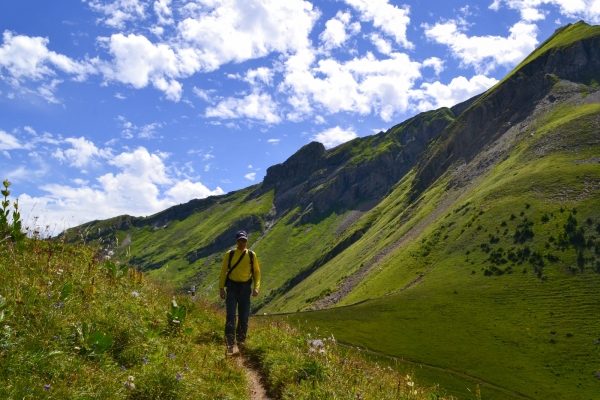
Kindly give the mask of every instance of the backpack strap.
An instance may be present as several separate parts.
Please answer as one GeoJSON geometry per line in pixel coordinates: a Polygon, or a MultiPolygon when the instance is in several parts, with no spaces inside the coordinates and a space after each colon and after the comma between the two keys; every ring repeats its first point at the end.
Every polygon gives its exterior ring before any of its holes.
{"type": "Polygon", "coordinates": [[[250,250],[248,250],[249,255],[250,259],[251,277],[255,276],[254,275],[254,253],[250,250]]]}
{"type": "Polygon", "coordinates": [[[240,257],[235,264],[231,268],[231,263],[235,250],[230,250],[229,255],[229,260],[228,269],[226,277],[226,283],[229,279],[229,276],[232,271],[236,268],[244,257],[246,253],[246,251],[243,252],[240,257]]]}

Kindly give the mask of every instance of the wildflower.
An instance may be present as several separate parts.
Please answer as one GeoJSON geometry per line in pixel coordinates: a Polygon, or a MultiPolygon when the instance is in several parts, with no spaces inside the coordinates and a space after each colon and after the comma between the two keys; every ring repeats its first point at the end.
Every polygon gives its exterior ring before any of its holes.
{"type": "Polygon", "coordinates": [[[180,321],[178,319],[175,319],[171,321],[176,324],[180,324],[180,321]]]}
{"type": "Polygon", "coordinates": [[[324,349],[320,349],[319,352],[319,354],[325,354],[325,350],[324,349]]]}
{"type": "Polygon", "coordinates": [[[414,385],[414,382],[410,381],[406,383],[408,384],[407,385],[411,387],[415,386],[414,385]]]}
{"type": "Polygon", "coordinates": [[[49,292],[47,295],[48,298],[51,298],[52,296],[49,292]]]}
{"type": "Polygon", "coordinates": [[[169,353],[169,357],[172,359],[176,358],[175,357],[175,354],[171,353],[170,355],[169,353]]]}
{"type": "Polygon", "coordinates": [[[176,379],[178,381],[180,381],[182,376],[182,375],[178,373],[176,379]]]}
{"type": "Polygon", "coordinates": [[[136,291],[134,291],[131,293],[132,297],[136,297],[135,298],[139,297],[139,293],[136,291]]]}
{"type": "Polygon", "coordinates": [[[121,366],[122,371],[123,370],[126,370],[126,367],[125,366],[121,366]]]}
{"type": "Polygon", "coordinates": [[[126,388],[131,389],[135,389],[135,384],[132,382],[128,381],[127,380],[124,384],[126,388]]]}
{"type": "Polygon", "coordinates": [[[134,381],[134,377],[133,376],[129,376],[128,379],[128,381],[133,382],[134,381]]]}
{"type": "Polygon", "coordinates": [[[142,357],[142,362],[145,364],[149,363],[148,362],[148,360],[144,357],[142,357]]]}
{"type": "Polygon", "coordinates": [[[50,390],[51,386],[50,385],[46,385],[44,386],[45,390],[50,390]]]}
{"type": "Polygon", "coordinates": [[[26,391],[30,391],[30,388],[28,387],[26,387],[26,391]]]}

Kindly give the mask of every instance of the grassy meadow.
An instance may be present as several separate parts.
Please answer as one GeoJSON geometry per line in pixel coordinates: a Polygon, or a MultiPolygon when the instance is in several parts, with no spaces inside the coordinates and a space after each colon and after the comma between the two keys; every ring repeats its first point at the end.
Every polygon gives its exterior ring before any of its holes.
{"type": "MultiPolygon", "coordinates": [[[[225,358],[223,333],[224,313],[203,297],[194,301],[190,296],[175,293],[169,287],[149,282],[148,277],[125,264],[114,263],[102,254],[100,246],[67,244],[59,240],[42,239],[33,232],[28,239],[19,229],[20,216],[17,210],[10,216],[10,201],[5,197],[0,222],[0,344],[0,399],[248,399],[251,393],[246,366],[237,358],[225,358]]],[[[333,337],[323,338],[300,332],[282,322],[252,321],[246,357],[262,376],[269,394],[278,399],[449,399],[438,386],[422,387],[416,383],[414,377],[363,359],[338,346],[333,337]]],[[[34,229],[22,226],[26,232],[34,229]]]]}
{"type": "MultiPolygon", "coordinates": [[[[531,398],[594,399],[600,391],[600,318],[600,216],[598,212],[600,181],[599,161],[600,141],[596,129],[600,111],[598,104],[558,107],[523,134],[511,153],[486,175],[479,177],[471,187],[454,194],[445,190],[450,178],[444,177],[418,200],[417,209],[401,227],[397,223],[410,211],[402,185],[372,213],[380,213],[375,230],[370,231],[345,253],[325,266],[304,283],[312,286],[306,297],[327,289],[319,283],[329,277],[331,283],[344,272],[344,265],[351,272],[400,238],[444,203],[444,198],[457,199],[416,235],[374,264],[370,274],[337,305],[350,306],[288,316],[289,320],[310,327],[317,327],[343,341],[396,357],[468,375],[531,398]],[[350,305],[370,298],[376,299],[357,305],[350,305]],[[387,237],[381,232],[400,232],[387,237]]],[[[445,386],[452,395],[467,396],[465,384],[445,386]]],[[[441,384],[441,375],[433,371],[430,379],[441,384]]],[[[301,297],[295,304],[288,303],[289,312],[301,305],[301,297]]],[[[482,394],[485,399],[487,388],[483,385],[482,394]]],[[[501,398],[490,394],[488,398],[501,398]]]]}

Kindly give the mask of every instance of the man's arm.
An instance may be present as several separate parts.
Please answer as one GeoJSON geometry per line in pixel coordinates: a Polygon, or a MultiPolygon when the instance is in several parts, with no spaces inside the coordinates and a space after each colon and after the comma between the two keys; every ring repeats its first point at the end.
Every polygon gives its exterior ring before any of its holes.
{"type": "Polygon", "coordinates": [[[253,275],[254,281],[254,287],[253,296],[257,296],[259,292],[260,286],[261,277],[261,273],[259,264],[258,259],[256,255],[256,253],[254,253],[254,267],[253,271],[254,277],[253,275]]]}

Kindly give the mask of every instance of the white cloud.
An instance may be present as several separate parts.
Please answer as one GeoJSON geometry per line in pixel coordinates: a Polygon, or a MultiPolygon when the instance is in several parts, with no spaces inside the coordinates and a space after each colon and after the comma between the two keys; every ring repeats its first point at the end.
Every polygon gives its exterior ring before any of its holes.
{"type": "Polygon", "coordinates": [[[139,132],[138,135],[139,138],[154,138],[154,134],[157,128],[161,128],[163,124],[159,123],[151,123],[153,124],[148,124],[141,127],[139,132]]]}
{"type": "Polygon", "coordinates": [[[37,134],[37,133],[33,128],[29,126],[25,126],[24,129],[24,130],[32,135],[36,136],[37,134]]]}
{"type": "Polygon", "coordinates": [[[459,59],[463,67],[471,66],[479,73],[486,73],[493,70],[499,66],[512,67],[517,64],[533,51],[538,43],[537,36],[538,29],[536,25],[523,22],[519,22],[512,26],[508,37],[492,36],[468,36],[462,32],[461,23],[453,20],[441,23],[437,23],[433,26],[424,25],[426,35],[429,39],[441,44],[447,45],[455,58],[459,59]]]}
{"type": "Polygon", "coordinates": [[[114,96],[115,97],[118,99],[123,100],[127,98],[128,97],[126,97],[120,93],[117,92],[114,96]]]}
{"type": "Polygon", "coordinates": [[[204,71],[212,71],[229,62],[240,62],[265,56],[273,52],[290,53],[308,45],[308,36],[319,14],[307,0],[197,0],[198,8],[191,9],[188,17],[178,24],[179,35],[194,51],[188,55],[197,65],[196,69],[204,71]]]}
{"type": "Polygon", "coordinates": [[[423,62],[423,67],[431,67],[434,69],[435,75],[439,75],[440,73],[444,71],[445,67],[444,66],[444,61],[436,57],[432,57],[427,59],[423,62]]]}
{"type": "Polygon", "coordinates": [[[271,143],[274,145],[278,144],[280,141],[280,139],[270,139],[266,142],[271,143]]]}
{"type": "Polygon", "coordinates": [[[392,46],[390,42],[383,38],[378,34],[376,33],[372,33],[369,37],[371,41],[376,47],[379,52],[383,54],[389,55],[392,51],[392,46]]]}
{"type": "Polygon", "coordinates": [[[31,37],[20,35],[15,35],[8,30],[3,32],[3,44],[0,48],[0,73],[4,68],[16,82],[21,81],[24,79],[41,80],[49,76],[55,76],[56,72],[53,68],[57,69],[68,74],[74,75],[76,80],[84,80],[86,76],[95,72],[94,68],[89,61],[82,62],[76,61],[48,49],[49,39],[40,37],[31,37]]]}
{"type": "Polygon", "coordinates": [[[0,150],[4,150],[4,151],[8,150],[19,149],[23,148],[18,139],[14,136],[2,130],[0,130],[0,150]]]}
{"type": "Polygon", "coordinates": [[[139,89],[147,86],[150,81],[158,89],[164,91],[168,100],[179,101],[181,97],[182,85],[174,79],[180,77],[181,61],[173,50],[166,44],[153,45],[145,36],[132,34],[126,36],[120,33],[111,36],[109,40],[109,52],[114,58],[112,63],[103,62],[98,65],[106,79],[132,85],[135,88],[139,89]]]}
{"type": "Polygon", "coordinates": [[[102,219],[124,214],[138,216],[151,215],[170,206],[188,201],[194,198],[202,198],[212,195],[219,195],[225,193],[218,187],[212,191],[199,182],[193,182],[188,179],[178,180],[171,177],[164,162],[165,155],[150,154],[145,148],[140,147],[130,152],[122,152],[107,163],[121,171],[115,174],[110,173],[97,177],[95,184],[88,187],[83,181],[74,182],[81,187],[56,184],[47,184],[40,188],[49,194],[34,199],[26,194],[20,196],[19,200],[23,210],[29,210],[36,202],[38,206],[33,210],[49,223],[58,224],[60,229],[94,219],[102,219]]]}
{"type": "Polygon", "coordinates": [[[343,129],[338,126],[325,130],[309,138],[313,141],[321,142],[326,148],[331,148],[343,143],[344,143],[357,137],[357,134],[351,129],[353,128],[343,129]]]}
{"type": "Polygon", "coordinates": [[[143,1],[137,0],[117,0],[108,4],[100,0],[90,0],[88,3],[90,8],[105,15],[105,17],[98,20],[111,28],[124,29],[126,22],[145,18],[145,9],[147,5],[143,1]]]}
{"type": "Polygon", "coordinates": [[[211,95],[217,91],[213,89],[207,90],[195,87],[194,86],[193,91],[198,97],[207,102],[212,104],[214,101],[211,95]]]}
{"type": "Polygon", "coordinates": [[[58,149],[51,156],[62,162],[68,162],[71,167],[81,168],[89,166],[98,166],[98,159],[107,159],[112,157],[112,151],[110,148],[102,149],[97,148],[94,143],[82,137],[78,138],[68,138],[63,141],[70,144],[71,148],[66,150],[58,149]]]}
{"type": "Polygon", "coordinates": [[[268,68],[262,67],[253,70],[248,70],[244,80],[254,86],[262,82],[264,84],[270,86],[272,85],[272,81],[274,74],[274,72],[268,68]]]}
{"type": "Polygon", "coordinates": [[[422,97],[418,107],[419,111],[425,111],[442,107],[450,107],[468,99],[485,91],[497,83],[497,79],[488,77],[481,75],[477,75],[468,80],[462,76],[454,78],[447,86],[439,82],[429,83],[423,83],[420,90],[414,92],[420,93],[422,97]]]}
{"type": "Polygon", "coordinates": [[[170,7],[172,0],[159,0],[155,1],[153,7],[158,19],[159,24],[168,25],[173,24],[172,11],[170,7]]]}
{"type": "Polygon", "coordinates": [[[228,98],[222,101],[214,107],[206,108],[205,117],[214,117],[224,119],[248,118],[264,122],[270,124],[280,123],[281,119],[277,114],[277,104],[272,99],[270,94],[257,92],[254,92],[242,98],[228,98]]]}
{"type": "Polygon", "coordinates": [[[252,172],[254,173],[249,173],[244,176],[247,179],[251,181],[254,181],[256,177],[256,173],[252,172]]]}
{"type": "Polygon", "coordinates": [[[361,15],[361,19],[365,21],[371,21],[375,28],[379,28],[382,32],[394,38],[397,44],[406,48],[414,48],[413,44],[407,39],[406,33],[407,27],[410,22],[408,6],[398,7],[388,3],[388,0],[343,0],[357,10],[361,15]]]}
{"type": "Polygon", "coordinates": [[[349,12],[338,11],[335,17],[327,21],[325,25],[326,29],[320,34],[319,38],[323,44],[323,48],[326,50],[330,50],[341,46],[353,35],[360,31],[360,24],[357,22],[350,24],[351,16],[349,12]]]}
{"type": "Polygon", "coordinates": [[[521,14],[522,21],[533,21],[545,19],[549,12],[541,7],[545,5],[550,5],[558,7],[560,13],[565,17],[577,19],[584,19],[589,22],[594,23],[600,23],[600,0],[494,0],[489,8],[497,11],[503,3],[510,9],[518,10],[521,14]]]}
{"type": "Polygon", "coordinates": [[[348,111],[365,115],[375,110],[384,121],[390,121],[395,114],[406,111],[409,107],[410,92],[415,80],[421,77],[420,64],[412,61],[405,53],[392,53],[388,59],[379,60],[370,53],[363,57],[341,62],[331,58],[319,60],[316,66],[312,67],[315,60],[315,54],[308,50],[290,57],[286,64],[286,74],[281,88],[289,94],[289,102],[296,111],[287,117],[295,121],[313,112],[313,104],[329,113],[348,111]]]}
{"type": "Polygon", "coordinates": [[[321,125],[326,123],[326,122],[325,118],[319,115],[317,115],[314,120],[314,123],[318,125],[321,125]]]}

